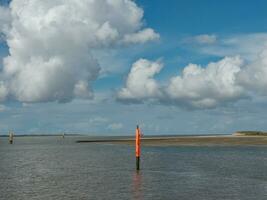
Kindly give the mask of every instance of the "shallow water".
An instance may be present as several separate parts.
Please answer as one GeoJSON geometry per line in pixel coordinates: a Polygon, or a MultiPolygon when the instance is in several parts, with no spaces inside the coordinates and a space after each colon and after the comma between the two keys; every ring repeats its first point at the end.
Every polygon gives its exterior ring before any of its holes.
{"type": "Polygon", "coordinates": [[[267,199],[267,147],[142,147],[141,168],[139,173],[135,173],[135,154],[133,146],[117,144],[99,144],[87,143],[81,144],[75,143],[76,137],[67,137],[63,139],[56,137],[22,137],[15,138],[15,142],[12,146],[7,143],[7,138],[0,138],[0,199],[8,200],[13,199],[27,200],[32,199],[54,200],[65,199],[171,199],[193,200],[197,199],[212,200],[210,199],[256,200],[267,199]]]}

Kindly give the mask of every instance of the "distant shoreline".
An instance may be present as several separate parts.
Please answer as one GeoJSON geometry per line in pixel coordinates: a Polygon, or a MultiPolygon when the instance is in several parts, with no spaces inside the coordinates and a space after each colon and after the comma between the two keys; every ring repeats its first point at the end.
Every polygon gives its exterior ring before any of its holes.
{"type": "MultiPolygon", "coordinates": [[[[226,135],[216,135],[211,136],[183,136],[161,137],[148,137],[142,138],[142,142],[141,140],[142,145],[147,146],[244,146],[253,145],[251,146],[258,145],[267,145],[267,137],[265,136],[246,136],[226,135]]],[[[132,136],[131,138],[119,139],[103,139],[81,140],[75,141],[78,143],[102,143],[121,144],[135,145],[135,140],[132,136]]]]}
{"type": "MultiPolygon", "coordinates": [[[[101,140],[101,141],[106,139],[110,140],[123,139],[128,139],[133,137],[134,135],[135,134],[127,135],[122,135],[124,134],[118,135],[99,135],[77,134],[66,134],[65,132],[64,136],[67,137],[78,137],[91,138],[88,140],[94,139],[101,140]]],[[[229,136],[232,134],[189,134],[191,135],[181,134],[174,135],[168,134],[170,135],[147,135],[143,137],[148,138],[164,138],[183,137],[188,137],[203,136],[201,137],[210,136],[229,136]]],[[[56,137],[62,137],[63,134],[14,134],[14,137],[56,137]]],[[[0,135],[0,139],[2,137],[9,137],[9,135],[7,134],[2,134],[4,135],[0,135]]]]}
{"type": "MultiPolygon", "coordinates": [[[[147,135],[141,138],[141,142],[143,146],[262,146],[267,145],[267,135],[265,132],[249,131],[240,131],[229,135],[231,134],[218,134],[208,135],[210,134],[202,135],[160,135],[162,136],[152,135],[153,136],[147,135]]],[[[77,134],[65,134],[65,138],[72,137],[77,137],[75,143],[101,143],[118,144],[133,145],[135,144],[135,140],[134,136],[93,136],[77,134]]],[[[15,135],[15,139],[17,137],[62,137],[62,134],[34,134],[30,135],[26,134],[20,135],[15,135]]],[[[0,135],[0,137],[8,137],[8,135],[0,135]]]]}
{"type": "MultiPolygon", "coordinates": [[[[60,135],[60,138],[63,134],[38,134],[40,135],[36,134],[14,134],[14,137],[50,137],[48,136],[55,137],[59,137],[60,135]]],[[[84,135],[74,134],[64,134],[65,137],[66,136],[82,136],[84,135]]],[[[5,135],[0,135],[0,137],[9,137],[9,135],[7,134],[5,135]]]]}

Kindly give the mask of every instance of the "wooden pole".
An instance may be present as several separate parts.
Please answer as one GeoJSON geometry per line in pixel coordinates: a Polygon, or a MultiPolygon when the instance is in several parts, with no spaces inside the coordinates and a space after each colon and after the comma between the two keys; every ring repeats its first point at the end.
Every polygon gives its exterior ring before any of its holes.
{"type": "Polygon", "coordinates": [[[141,135],[140,130],[138,125],[137,124],[136,133],[136,170],[139,171],[140,169],[140,156],[141,150],[140,152],[141,148],[140,146],[141,144],[141,135]]]}

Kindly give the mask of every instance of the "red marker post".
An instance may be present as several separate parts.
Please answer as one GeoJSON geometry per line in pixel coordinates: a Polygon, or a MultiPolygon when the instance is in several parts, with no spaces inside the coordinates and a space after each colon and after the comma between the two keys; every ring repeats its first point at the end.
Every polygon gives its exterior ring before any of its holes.
{"type": "Polygon", "coordinates": [[[140,148],[141,142],[141,135],[140,130],[138,125],[137,124],[136,133],[136,170],[139,171],[140,169],[140,152],[141,146],[140,148]]]}

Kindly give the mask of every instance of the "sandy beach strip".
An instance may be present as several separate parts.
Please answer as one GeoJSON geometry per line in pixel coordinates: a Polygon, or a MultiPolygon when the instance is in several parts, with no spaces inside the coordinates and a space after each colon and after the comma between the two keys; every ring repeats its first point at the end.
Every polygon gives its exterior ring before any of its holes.
{"type": "MultiPolygon", "coordinates": [[[[159,137],[148,137],[142,138],[142,145],[147,146],[247,146],[266,145],[267,147],[267,137],[265,136],[245,136],[223,135],[218,135],[214,136],[181,136],[159,137]]],[[[126,138],[120,139],[114,138],[116,139],[105,139],[83,140],[79,140],[76,142],[81,143],[104,143],[125,144],[134,145],[135,143],[135,139],[133,138],[126,138]]]]}

